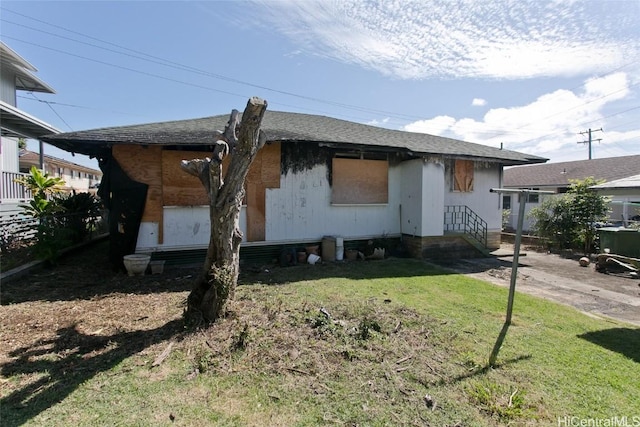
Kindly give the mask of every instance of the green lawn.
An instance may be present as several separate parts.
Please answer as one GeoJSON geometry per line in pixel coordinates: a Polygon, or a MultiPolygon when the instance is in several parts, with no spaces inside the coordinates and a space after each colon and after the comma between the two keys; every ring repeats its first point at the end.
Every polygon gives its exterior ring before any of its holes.
{"type": "MultiPolygon", "coordinates": [[[[630,325],[592,318],[569,308],[523,294],[516,294],[513,323],[508,331],[495,368],[487,368],[487,360],[503,324],[507,298],[507,289],[440,270],[418,260],[395,259],[316,266],[302,266],[243,274],[229,316],[207,330],[180,333],[149,348],[141,345],[141,350],[82,377],[60,400],[40,394],[33,386],[35,396],[21,405],[3,395],[0,405],[3,425],[72,425],[293,426],[346,425],[351,426],[420,425],[446,426],[558,425],[558,418],[578,420],[628,417],[629,425],[640,425],[640,330],[630,325]],[[150,366],[169,341],[176,342],[168,358],[157,367],[150,366]]],[[[24,378],[4,372],[3,384],[19,384],[24,378]]],[[[53,372],[37,371],[43,388],[53,372]]],[[[33,356],[44,359],[59,357],[52,353],[33,356]]],[[[71,381],[81,372],[68,372],[71,381]]]]}

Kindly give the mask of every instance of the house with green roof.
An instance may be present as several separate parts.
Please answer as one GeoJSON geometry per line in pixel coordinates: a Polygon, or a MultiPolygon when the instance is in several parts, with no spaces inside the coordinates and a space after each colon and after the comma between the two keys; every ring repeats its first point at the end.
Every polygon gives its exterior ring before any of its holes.
{"type": "MultiPolygon", "coordinates": [[[[255,160],[246,179],[246,193],[241,215],[242,248],[279,248],[320,242],[324,236],[340,236],[346,244],[384,237],[401,239],[411,254],[417,257],[453,256],[465,250],[492,249],[500,246],[501,198],[488,190],[502,185],[503,167],[546,162],[544,158],[438,136],[381,128],[324,116],[267,110],[261,126],[267,141],[255,160]]],[[[100,191],[110,210],[111,234],[121,236],[119,253],[155,253],[206,248],[209,237],[208,199],[198,179],[181,170],[180,161],[211,156],[214,131],[224,129],[229,115],[98,129],[45,136],[44,141],[67,151],[96,157],[104,174],[100,191]]]]}

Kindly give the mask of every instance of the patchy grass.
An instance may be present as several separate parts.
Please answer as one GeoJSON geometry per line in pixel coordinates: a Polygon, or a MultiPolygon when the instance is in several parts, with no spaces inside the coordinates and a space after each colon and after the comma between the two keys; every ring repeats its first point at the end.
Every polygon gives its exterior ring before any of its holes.
{"type": "Polygon", "coordinates": [[[245,271],[227,316],[209,328],[192,332],[183,330],[180,315],[190,281],[188,270],[168,272],[161,277],[136,278],[97,272],[112,288],[67,283],[72,298],[42,286],[43,275],[35,278],[39,287],[13,285],[26,292],[33,288],[46,295],[20,298],[17,288],[2,289],[11,295],[13,304],[2,306],[0,340],[0,408],[3,425],[23,424],[244,426],[387,425],[497,426],[502,425],[557,425],[557,417],[602,418],[640,416],[638,396],[640,331],[627,325],[590,318],[572,309],[518,293],[513,319],[495,368],[486,368],[487,360],[502,325],[507,296],[506,289],[445,272],[418,260],[390,260],[245,271]],[[168,358],[155,367],[154,362],[170,343],[174,343],[168,358]]]}

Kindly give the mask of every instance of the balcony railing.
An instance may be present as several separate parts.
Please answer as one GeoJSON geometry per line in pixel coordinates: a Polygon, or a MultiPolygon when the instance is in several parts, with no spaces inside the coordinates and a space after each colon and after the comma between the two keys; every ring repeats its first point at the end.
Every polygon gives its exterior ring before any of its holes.
{"type": "Polygon", "coordinates": [[[20,184],[16,183],[14,180],[21,177],[28,176],[28,174],[2,171],[0,194],[0,201],[4,201],[11,200],[15,201],[32,199],[32,195],[30,191],[20,184]]]}

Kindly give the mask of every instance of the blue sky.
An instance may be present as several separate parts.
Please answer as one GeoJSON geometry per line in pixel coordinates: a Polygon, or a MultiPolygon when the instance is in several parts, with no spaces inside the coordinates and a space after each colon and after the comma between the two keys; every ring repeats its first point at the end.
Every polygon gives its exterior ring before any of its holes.
{"type": "MultiPolygon", "coordinates": [[[[0,39],[39,69],[37,75],[56,90],[56,94],[20,93],[18,107],[64,131],[228,114],[234,108],[242,110],[251,95],[267,99],[270,109],[323,115],[390,128],[430,133],[549,157],[552,162],[587,159],[587,146],[576,143],[586,138],[578,132],[602,128],[604,132],[594,132],[593,158],[640,154],[640,0],[596,1],[404,1],[313,1],[163,2],[113,1],[109,2],[9,1],[0,2],[0,39]]],[[[50,154],[94,167],[97,163],[47,147],[50,154]]]]}

